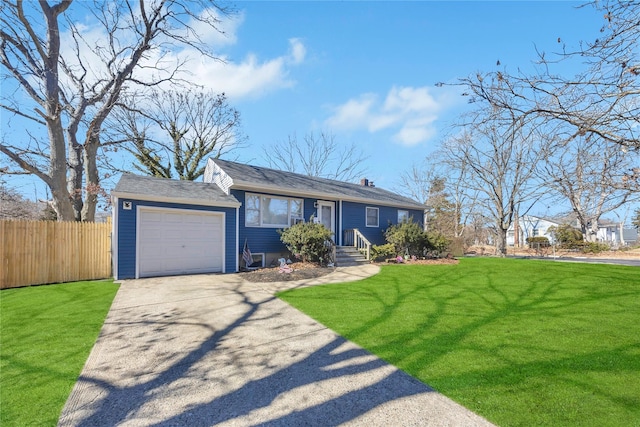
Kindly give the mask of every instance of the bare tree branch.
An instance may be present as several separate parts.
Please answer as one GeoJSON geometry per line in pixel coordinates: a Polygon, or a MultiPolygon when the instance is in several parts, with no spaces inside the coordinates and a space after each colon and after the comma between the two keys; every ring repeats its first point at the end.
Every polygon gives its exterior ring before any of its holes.
{"type": "Polygon", "coordinates": [[[337,142],[333,134],[327,132],[311,133],[305,135],[301,143],[295,134],[289,135],[287,141],[271,145],[263,149],[264,157],[270,166],[277,169],[300,173],[313,176],[345,181],[354,181],[363,177],[366,171],[364,164],[367,158],[355,144],[342,145],[337,142]]]}
{"type": "Polygon", "coordinates": [[[585,241],[595,241],[600,217],[621,207],[637,194],[639,186],[638,177],[629,176],[626,172],[633,169],[633,165],[640,160],[638,153],[626,153],[617,145],[591,134],[573,137],[568,140],[555,138],[553,133],[548,133],[543,146],[544,159],[538,173],[546,188],[551,191],[557,200],[568,201],[580,225],[585,241]]]}
{"type": "Polygon", "coordinates": [[[508,230],[522,203],[535,199],[538,186],[534,179],[534,172],[541,155],[536,145],[538,135],[538,124],[514,115],[510,109],[496,108],[485,103],[478,106],[470,116],[470,120],[459,125],[461,130],[459,134],[446,141],[442,148],[442,154],[447,165],[461,176],[460,185],[478,196],[475,202],[484,208],[485,215],[491,219],[497,236],[496,242],[497,254],[506,255],[506,238],[508,230]]]}
{"type": "Polygon", "coordinates": [[[225,95],[190,91],[182,92],[163,92],[154,91],[146,95],[139,94],[134,98],[126,98],[115,113],[109,127],[112,131],[110,137],[128,141],[123,148],[134,156],[135,161],[133,167],[142,172],[154,176],[172,178],[174,171],[178,178],[184,180],[195,180],[204,174],[205,160],[211,156],[218,158],[242,146],[245,137],[240,133],[240,113],[229,105],[225,95]]]}
{"type": "MultiPolygon", "coordinates": [[[[48,159],[47,165],[34,164],[28,157],[33,147],[25,146],[14,149],[3,144],[2,151],[14,165],[42,179],[51,189],[54,207],[60,220],[93,220],[98,196],[102,192],[97,160],[106,154],[101,136],[105,122],[122,94],[138,86],[152,87],[165,82],[176,82],[178,70],[184,69],[185,61],[170,64],[162,59],[174,49],[188,46],[209,57],[216,57],[192,25],[217,30],[222,17],[233,11],[206,0],[165,0],[154,2],[127,0],[115,2],[96,1],[92,3],[63,0],[51,4],[44,0],[37,3],[5,0],[0,8],[0,63],[4,80],[10,80],[20,89],[19,93],[2,95],[1,108],[46,128],[49,144],[38,154],[48,159]],[[89,32],[75,21],[82,12],[94,18],[95,27],[89,32]],[[20,98],[25,94],[30,98],[31,107],[20,98]],[[96,32],[102,32],[104,36],[91,39],[96,32]],[[36,115],[27,112],[32,108],[36,115]]],[[[112,147],[117,138],[106,142],[112,147]]]]}
{"type": "Polygon", "coordinates": [[[507,108],[523,117],[537,117],[559,122],[572,128],[575,135],[593,134],[601,139],[630,148],[639,149],[640,109],[640,59],[637,54],[640,50],[640,5],[636,2],[605,1],[590,3],[602,12],[605,22],[600,33],[592,42],[583,42],[580,49],[570,52],[563,51],[551,57],[539,52],[537,63],[539,67],[535,73],[527,74],[520,72],[509,74],[505,71],[482,73],[463,79],[459,82],[469,90],[470,102],[484,101],[497,108],[507,108]],[[567,62],[573,62],[582,67],[582,71],[572,76],[553,74],[554,66],[567,62]]]}

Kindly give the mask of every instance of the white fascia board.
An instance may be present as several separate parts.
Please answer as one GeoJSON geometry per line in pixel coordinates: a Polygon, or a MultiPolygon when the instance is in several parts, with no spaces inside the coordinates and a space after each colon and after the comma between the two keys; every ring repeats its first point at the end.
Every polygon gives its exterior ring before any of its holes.
{"type": "Polygon", "coordinates": [[[176,203],[192,205],[198,205],[216,207],[225,207],[236,208],[241,206],[241,202],[221,201],[217,201],[206,199],[176,198],[169,197],[158,195],[153,195],[119,192],[112,192],[113,196],[123,199],[129,199],[145,201],[152,201],[168,203],[176,203]]]}
{"type": "Polygon", "coordinates": [[[381,201],[376,199],[352,197],[320,192],[315,193],[311,192],[302,192],[276,186],[260,185],[253,183],[238,181],[234,181],[232,189],[242,190],[250,192],[258,191],[276,195],[282,195],[306,198],[315,198],[327,200],[335,200],[353,202],[367,204],[371,204],[418,210],[427,208],[425,207],[419,207],[412,205],[408,205],[397,203],[381,201]]]}
{"type": "Polygon", "coordinates": [[[118,263],[119,259],[118,248],[118,221],[119,223],[118,208],[119,204],[117,195],[111,194],[112,206],[112,228],[111,235],[112,237],[111,242],[112,264],[112,269],[114,280],[119,280],[119,267],[118,263]]]}
{"type": "Polygon", "coordinates": [[[236,224],[235,237],[235,270],[236,273],[239,272],[239,227],[240,229],[239,220],[239,207],[237,207],[236,210],[236,216],[235,220],[236,224]]]}

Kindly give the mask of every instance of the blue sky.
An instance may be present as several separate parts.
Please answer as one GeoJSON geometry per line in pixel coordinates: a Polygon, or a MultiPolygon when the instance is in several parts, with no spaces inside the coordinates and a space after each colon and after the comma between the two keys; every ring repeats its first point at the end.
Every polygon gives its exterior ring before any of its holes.
{"type": "MultiPolygon", "coordinates": [[[[381,187],[397,191],[401,174],[432,153],[447,127],[465,109],[466,101],[454,87],[435,87],[436,82],[450,82],[478,71],[528,69],[535,58],[535,49],[551,53],[560,49],[559,38],[569,47],[576,47],[579,41],[597,38],[603,17],[590,7],[578,9],[579,2],[519,2],[514,1],[432,2],[278,2],[236,2],[239,13],[223,25],[227,35],[207,34],[207,38],[225,62],[212,62],[202,58],[193,58],[188,65],[194,81],[227,94],[232,105],[241,112],[244,133],[248,138],[247,147],[233,153],[238,160],[259,165],[267,165],[261,148],[287,139],[289,135],[323,131],[331,132],[339,142],[357,145],[368,158],[366,162],[367,177],[381,187]]],[[[23,180],[18,184],[27,195],[32,185],[23,180]]]]}
{"type": "Polygon", "coordinates": [[[279,78],[249,94],[230,86],[225,89],[242,114],[245,132],[251,146],[239,153],[242,160],[265,165],[259,146],[285,140],[289,134],[323,130],[332,132],[338,141],[357,144],[369,158],[366,165],[368,178],[381,187],[397,189],[400,174],[433,152],[448,125],[464,110],[467,101],[452,87],[435,87],[436,82],[450,82],[478,71],[527,69],[535,58],[535,49],[551,53],[560,50],[559,38],[568,46],[576,47],[580,40],[596,38],[603,18],[591,8],[576,9],[577,2],[239,2],[240,16],[234,28],[234,43],[226,45],[221,50],[235,66],[254,60],[257,67],[283,57],[279,78]]]}

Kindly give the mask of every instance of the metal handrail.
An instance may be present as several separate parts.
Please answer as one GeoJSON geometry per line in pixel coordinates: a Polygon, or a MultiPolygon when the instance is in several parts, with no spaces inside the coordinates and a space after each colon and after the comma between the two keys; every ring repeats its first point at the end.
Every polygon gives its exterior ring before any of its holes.
{"type": "Polygon", "coordinates": [[[353,246],[358,250],[364,253],[367,260],[370,260],[371,244],[365,236],[356,228],[354,229],[349,229],[344,231],[344,246],[353,246]]]}

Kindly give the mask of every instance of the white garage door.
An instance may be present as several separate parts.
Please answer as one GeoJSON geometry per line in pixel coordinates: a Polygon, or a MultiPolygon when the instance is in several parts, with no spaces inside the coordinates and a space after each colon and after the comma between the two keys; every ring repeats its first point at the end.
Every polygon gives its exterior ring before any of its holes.
{"type": "Polygon", "coordinates": [[[219,272],[223,271],[224,235],[224,214],[199,211],[187,211],[175,209],[147,209],[141,208],[139,212],[138,225],[138,277],[219,272]]]}

